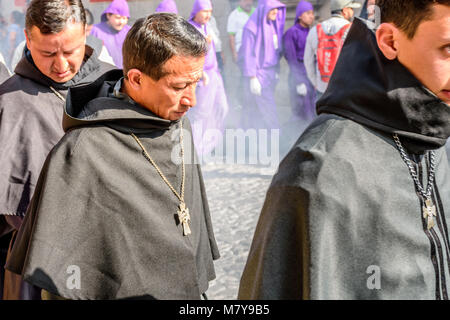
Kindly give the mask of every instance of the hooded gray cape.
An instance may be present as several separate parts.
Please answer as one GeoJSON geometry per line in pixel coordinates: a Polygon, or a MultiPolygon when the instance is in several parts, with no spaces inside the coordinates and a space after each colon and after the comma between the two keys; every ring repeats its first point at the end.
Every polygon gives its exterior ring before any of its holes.
{"type": "Polygon", "coordinates": [[[185,131],[186,173],[185,202],[190,211],[192,235],[185,236],[176,217],[179,201],[145,157],[130,132],[135,133],[176,190],[180,190],[182,172],[181,165],[172,161],[172,153],[178,154],[180,121],[174,122],[162,119],[140,106],[111,96],[114,84],[122,75],[120,71],[111,71],[87,87],[70,89],[63,122],[67,133],[51,152],[44,165],[34,196],[19,233],[6,268],[23,276],[25,280],[52,293],[71,299],[110,299],[133,298],[178,299],[198,299],[208,288],[208,282],[215,278],[213,260],[219,257],[200,168],[193,162],[195,154],[192,141],[187,133],[191,132],[189,120],[182,118],[185,131]],[[73,265],[80,270],[80,288],[71,289],[67,284],[73,265]]]}
{"type": "Polygon", "coordinates": [[[388,61],[378,49],[374,33],[357,19],[350,31],[328,89],[318,104],[319,117],[306,130],[283,161],[269,188],[254,236],[248,259],[241,279],[239,299],[447,299],[450,286],[450,248],[448,226],[450,219],[450,172],[444,145],[450,133],[450,108],[422,85],[397,61],[388,61]],[[430,163],[427,150],[435,149],[436,155],[436,173],[432,197],[437,210],[436,226],[428,231],[422,213],[423,202],[416,193],[415,184],[393,141],[392,133],[398,133],[401,140],[411,153],[422,184],[426,185],[430,163]]]}
{"type": "Polygon", "coordinates": [[[78,86],[92,82],[105,72],[115,67],[99,61],[96,56],[92,54],[92,49],[87,46],[85,59],[79,71],[72,80],[62,84],[56,83],[41,73],[36,67],[28,50],[15,69],[15,74],[0,86],[0,215],[10,215],[23,216],[29,203],[41,169],[46,157],[52,148],[63,135],[62,120],[64,102],[49,88],[52,87],[65,97],[69,87],[78,86]]]}

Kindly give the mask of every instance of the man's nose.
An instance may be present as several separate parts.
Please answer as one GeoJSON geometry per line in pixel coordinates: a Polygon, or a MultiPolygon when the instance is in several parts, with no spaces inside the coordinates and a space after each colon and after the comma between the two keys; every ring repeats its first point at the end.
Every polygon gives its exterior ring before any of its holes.
{"type": "Polygon", "coordinates": [[[191,85],[193,86],[189,86],[184,93],[181,102],[182,105],[187,105],[191,107],[194,107],[196,104],[196,95],[195,93],[196,89],[196,85],[191,85]]]}
{"type": "Polygon", "coordinates": [[[62,72],[68,71],[67,70],[69,65],[67,60],[62,54],[56,56],[53,64],[55,71],[63,73],[62,72]]]}

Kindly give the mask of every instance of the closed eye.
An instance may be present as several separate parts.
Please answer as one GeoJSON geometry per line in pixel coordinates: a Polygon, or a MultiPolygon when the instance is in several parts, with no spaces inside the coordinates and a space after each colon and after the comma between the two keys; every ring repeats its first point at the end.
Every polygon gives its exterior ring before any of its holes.
{"type": "Polygon", "coordinates": [[[187,85],[186,85],[182,87],[180,86],[181,87],[175,86],[173,86],[173,89],[177,91],[181,91],[187,88],[187,85]]]}

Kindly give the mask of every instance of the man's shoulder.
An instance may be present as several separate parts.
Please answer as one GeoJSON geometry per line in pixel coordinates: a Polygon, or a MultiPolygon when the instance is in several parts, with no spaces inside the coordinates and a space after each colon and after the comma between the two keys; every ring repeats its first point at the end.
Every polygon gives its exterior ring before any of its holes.
{"type": "Polygon", "coordinates": [[[238,7],[238,8],[235,9],[229,14],[228,21],[236,24],[240,24],[244,21],[248,20],[250,17],[250,15],[238,7]]]}
{"type": "Polygon", "coordinates": [[[10,89],[14,89],[19,88],[25,83],[32,80],[25,78],[17,74],[14,74],[2,83],[0,85],[0,94],[4,94],[10,91],[8,90],[10,89]]]}
{"type": "Polygon", "coordinates": [[[237,17],[240,13],[241,12],[237,9],[239,8],[235,8],[235,9],[231,11],[229,15],[229,19],[232,18],[232,19],[237,17]]]}
{"type": "Polygon", "coordinates": [[[109,144],[111,135],[107,133],[113,129],[103,125],[87,125],[73,128],[67,131],[57,144],[55,146],[52,151],[52,156],[54,157],[60,155],[65,158],[76,156],[80,156],[88,158],[94,156],[98,148],[94,147],[101,141],[105,144],[109,144]]]}
{"type": "Polygon", "coordinates": [[[332,35],[340,31],[341,28],[345,26],[350,25],[349,21],[342,17],[331,17],[321,23],[323,29],[327,34],[332,35]]]}
{"type": "Polygon", "coordinates": [[[357,143],[357,147],[361,151],[365,148],[371,148],[365,142],[369,143],[375,140],[380,140],[376,133],[367,127],[354,121],[337,115],[329,114],[322,114],[307,128],[297,142],[296,146],[304,150],[315,152],[316,150],[324,148],[328,154],[333,154],[343,149],[343,153],[346,154],[346,149],[350,148],[354,148],[357,143]]]}
{"type": "Polygon", "coordinates": [[[295,25],[294,25],[288,29],[285,33],[284,35],[285,37],[288,36],[292,37],[296,36],[297,32],[296,33],[297,27],[296,29],[295,25]]]}
{"type": "Polygon", "coordinates": [[[27,99],[28,97],[32,97],[36,98],[37,94],[46,88],[41,84],[30,79],[17,74],[14,74],[4,82],[0,86],[0,107],[5,107],[3,102],[9,99],[18,99],[22,98],[27,99]]]}
{"type": "Polygon", "coordinates": [[[350,168],[358,168],[371,161],[372,153],[379,151],[385,155],[391,148],[382,138],[368,128],[353,121],[336,115],[326,114],[322,114],[305,130],[283,161],[282,161],[274,183],[280,185],[314,184],[317,179],[325,180],[337,174],[344,175],[354,170],[350,168]],[[298,182],[301,177],[302,181],[298,182]]]}
{"type": "Polygon", "coordinates": [[[371,151],[384,145],[387,145],[380,136],[370,129],[354,121],[336,115],[328,114],[322,114],[305,130],[291,150],[291,153],[296,154],[306,161],[316,161],[322,165],[329,163],[335,163],[337,158],[341,162],[348,162],[360,161],[360,158],[370,157],[371,151]]]}
{"type": "Polygon", "coordinates": [[[98,35],[106,33],[105,32],[105,26],[103,22],[100,23],[96,24],[93,25],[93,26],[90,34],[96,37],[98,37],[98,35]]]}

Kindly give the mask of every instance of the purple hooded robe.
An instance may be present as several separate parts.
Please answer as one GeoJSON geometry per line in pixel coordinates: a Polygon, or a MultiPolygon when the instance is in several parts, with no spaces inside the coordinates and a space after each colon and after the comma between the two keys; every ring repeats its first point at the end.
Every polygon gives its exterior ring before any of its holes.
{"type": "Polygon", "coordinates": [[[174,0],[163,0],[157,7],[155,12],[160,12],[173,13],[178,14],[178,12],[176,4],[174,0]]]}
{"type": "Polygon", "coordinates": [[[125,25],[121,31],[117,31],[108,25],[107,20],[107,13],[116,14],[123,16],[130,17],[129,8],[127,2],[124,0],[114,0],[103,13],[101,17],[101,23],[94,25],[90,34],[96,37],[103,41],[103,43],[107,49],[113,60],[115,64],[119,69],[123,68],[123,64],[122,47],[125,39],[128,32],[131,28],[129,25],[125,25]]]}
{"type": "MultiPolygon", "coordinates": [[[[223,137],[224,123],[229,109],[224,87],[223,80],[219,70],[214,43],[211,39],[211,44],[205,59],[204,71],[209,78],[209,82],[206,86],[202,80],[198,85],[196,91],[197,102],[196,106],[189,111],[187,115],[191,122],[195,147],[199,156],[209,154],[216,146],[223,137]]],[[[197,13],[202,10],[212,10],[212,5],[210,0],[196,0],[193,7],[190,17],[189,22],[206,37],[210,36],[210,32],[208,24],[201,25],[195,22],[194,18],[197,13]]]]}
{"type": "Polygon", "coordinates": [[[283,41],[284,45],[284,55],[290,67],[289,82],[290,99],[292,108],[292,113],[294,117],[309,121],[315,117],[315,90],[307,76],[306,69],[303,61],[306,44],[306,39],[309,32],[309,28],[305,28],[298,23],[300,16],[305,12],[313,9],[312,4],[306,1],[302,1],[297,5],[295,24],[285,33],[283,41]],[[298,95],[296,87],[302,83],[306,85],[307,89],[307,96],[302,96],[298,95]]]}
{"type": "Polygon", "coordinates": [[[275,99],[275,89],[277,82],[277,74],[279,71],[279,63],[282,52],[282,39],[284,28],[286,13],[286,8],[284,4],[277,0],[260,0],[256,9],[245,26],[243,33],[242,44],[238,54],[238,62],[244,78],[243,84],[244,118],[243,126],[246,128],[256,128],[279,129],[279,123],[275,99]],[[257,76],[262,88],[262,96],[257,96],[251,93],[250,88],[250,78],[257,76]],[[270,11],[278,7],[278,12],[276,21],[268,21],[267,16],[270,11]]]}

